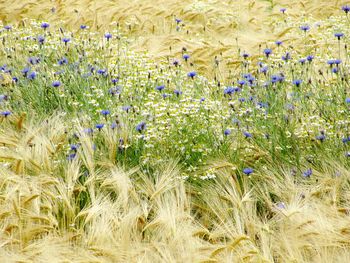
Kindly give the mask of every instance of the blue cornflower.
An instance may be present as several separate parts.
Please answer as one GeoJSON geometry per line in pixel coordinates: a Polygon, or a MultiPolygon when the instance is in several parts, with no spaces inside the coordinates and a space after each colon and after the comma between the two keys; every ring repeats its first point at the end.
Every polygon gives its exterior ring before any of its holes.
{"type": "Polygon", "coordinates": [[[93,129],[91,128],[85,128],[84,131],[84,133],[88,134],[92,134],[93,133],[93,129]]]}
{"type": "Polygon", "coordinates": [[[298,79],[294,80],[293,79],[293,84],[297,87],[298,87],[302,84],[302,80],[298,79]]]}
{"type": "Polygon", "coordinates": [[[319,134],[321,135],[316,136],[316,139],[322,142],[325,140],[326,136],[323,134],[319,134]]]}
{"type": "Polygon", "coordinates": [[[342,60],[338,59],[335,59],[334,62],[334,64],[338,65],[342,63],[342,60]]]}
{"type": "Polygon", "coordinates": [[[246,59],[250,56],[248,53],[244,52],[242,55],[243,58],[246,59]]]}
{"type": "Polygon", "coordinates": [[[224,135],[227,136],[231,134],[231,130],[230,129],[226,129],[224,132],[224,135]]]}
{"type": "Polygon", "coordinates": [[[246,84],[246,81],[244,80],[238,80],[237,84],[238,83],[241,87],[242,86],[246,84]]]}
{"type": "Polygon", "coordinates": [[[119,82],[119,78],[114,78],[110,81],[113,83],[114,83],[114,84],[119,82]]]}
{"type": "Polygon", "coordinates": [[[100,131],[104,126],[104,124],[96,124],[95,127],[100,131]]]}
{"type": "Polygon", "coordinates": [[[336,67],[334,68],[332,68],[332,73],[337,74],[339,71],[340,70],[336,67]]]}
{"type": "Polygon", "coordinates": [[[127,106],[123,106],[122,109],[123,110],[127,112],[127,114],[132,107],[129,105],[125,105],[127,106]]]}
{"type": "Polygon", "coordinates": [[[312,174],[312,169],[310,168],[308,169],[307,170],[303,172],[303,176],[309,178],[312,174]]]}
{"type": "Polygon", "coordinates": [[[281,57],[282,60],[287,61],[291,59],[291,56],[289,52],[285,52],[287,53],[281,57]]]}
{"type": "Polygon", "coordinates": [[[45,38],[42,36],[38,36],[37,39],[39,44],[43,44],[45,42],[45,38]]]}
{"type": "Polygon", "coordinates": [[[300,61],[299,62],[303,65],[304,65],[307,59],[306,58],[302,58],[298,60],[300,61]]]}
{"type": "Polygon", "coordinates": [[[105,116],[109,115],[110,113],[110,111],[108,110],[101,110],[101,112],[100,113],[105,116]]]}
{"type": "Polygon", "coordinates": [[[350,104],[350,97],[349,97],[345,99],[345,103],[346,103],[350,104]]]}
{"type": "Polygon", "coordinates": [[[107,70],[105,69],[99,69],[98,71],[97,69],[97,74],[106,76],[107,74],[107,70]]]}
{"type": "Polygon", "coordinates": [[[26,77],[30,70],[30,69],[31,68],[27,67],[25,68],[21,71],[24,77],[25,76],[26,77]]]}
{"type": "Polygon", "coordinates": [[[2,111],[4,112],[0,112],[0,115],[6,117],[7,117],[12,114],[10,111],[2,111]]]}
{"type": "Polygon", "coordinates": [[[272,54],[272,49],[268,48],[264,49],[263,53],[265,54],[267,58],[272,54]]]}
{"type": "Polygon", "coordinates": [[[331,67],[332,66],[335,64],[335,60],[333,59],[331,59],[327,61],[327,65],[328,63],[331,67]]]}
{"type": "Polygon", "coordinates": [[[234,87],[228,86],[230,87],[225,88],[224,90],[224,94],[227,95],[232,95],[235,91],[234,87]]]}
{"type": "Polygon", "coordinates": [[[71,41],[71,39],[67,37],[65,37],[61,40],[66,44],[71,41]]]}
{"type": "Polygon", "coordinates": [[[117,129],[117,125],[118,126],[116,122],[113,122],[110,127],[111,127],[111,128],[113,131],[116,127],[117,129]]]}
{"type": "Polygon", "coordinates": [[[282,45],[284,43],[282,41],[278,40],[274,42],[276,43],[275,44],[278,46],[282,45]]]}
{"type": "Polygon", "coordinates": [[[186,54],[184,54],[183,57],[183,59],[187,62],[190,57],[190,55],[186,54]]]}
{"type": "Polygon", "coordinates": [[[310,30],[310,26],[308,25],[303,25],[299,27],[301,28],[300,29],[305,32],[310,30]]]}
{"type": "Polygon", "coordinates": [[[75,151],[77,151],[78,147],[79,149],[79,144],[71,144],[70,146],[70,150],[75,151]]]}
{"type": "Polygon", "coordinates": [[[254,170],[251,168],[244,168],[243,171],[244,174],[248,175],[252,174],[254,170]]]}
{"type": "Polygon", "coordinates": [[[52,84],[52,86],[56,88],[60,86],[61,86],[61,82],[59,81],[53,81],[52,84]]]}
{"type": "Polygon", "coordinates": [[[176,59],[173,61],[173,64],[176,68],[179,64],[179,60],[176,59]]]}
{"type": "Polygon", "coordinates": [[[178,24],[182,22],[182,20],[177,18],[175,18],[175,22],[178,24]]]}
{"type": "Polygon", "coordinates": [[[238,99],[240,102],[245,102],[246,99],[242,97],[238,99]]]}
{"type": "Polygon", "coordinates": [[[28,75],[28,79],[33,80],[36,78],[37,73],[33,71],[34,72],[32,72],[28,75]]]}
{"type": "Polygon", "coordinates": [[[271,83],[274,84],[278,82],[282,82],[284,79],[284,77],[280,75],[272,75],[271,78],[271,83]]]}
{"type": "Polygon", "coordinates": [[[200,100],[200,102],[204,102],[205,100],[205,98],[203,96],[200,100]]]}
{"type": "Polygon", "coordinates": [[[350,11],[350,6],[348,5],[344,5],[346,6],[342,6],[342,9],[347,15],[350,11]]]}
{"type": "Polygon", "coordinates": [[[48,24],[50,23],[44,22],[41,24],[41,28],[45,29],[49,28],[50,25],[48,24]]]}
{"type": "Polygon", "coordinates": [[[244,132],[243,133],[246,138],[251,138],[252,136],[252,134],[246,131],[244,132]]]}
{"type": "Polygon", "coordinates": [[[164,93],[163,92],[162,96],[164,99],[171,96],[169,95],[171,94],[164,93]]]}
{"type": "Polygon", "coordinates": [[[29,56],[28,61],[30,64],[35,65],[39,63],[40,63],[40,58],[36,57],[30,57],[29,56]]]}
{"type": "Polygon", "coordinates": [[[76,156],[76,153],[71,153],[73,154],[69,154],[67,157],[67,160],[70,161],[74,160],[76,156]]]}
{"type": "Polygon", "coordinates": [[[306,61],[312,62],[314,58],[314,56],[312,55],[308,55],[306,59],[308,60],[306,61]]]}
{"type": "Polygon", "coordinates": [[[85,28],[86,30],[87,26],[83,24],[81,26],[80,24],[80,29],[84,30],[85,28]]]}
{"type": "Polygon", "coordinates": [[[68,59],[64,57],[62,59],[58,60],[58,64],[61,65],[68,64],[68,59]]]}
{"type": "Polygon", "coordinates": [[[12,26],[10,25],[6,25],[5,24],[4,29],[9,30],[13,29],[12,28],[12,26]]]}
{"type": "Polygon", "coordinates": [[[156,90],[160,91],[164,90],[165,86],[166,85],[160,85],[156,87],[156,90]]]}
{"type": "Polygon", "coordinates": [[[182,91],[178,90],[174,90],[174,94],[177,96],[180,96],[182,93],[182,91]]]}
{"type": "Polygon", "coordinates": [[[6,95],[1,94],[0,97],[0,104],[2,101],[6,101],[8,98],[8,96],[6,95]]]}
{"type": "Polygon", "coordinates": [[[266,74],[268,71],[268,66],[265,66],[261,68],[260,71],[261,73],[266,74]]]}
{"type": "Polygon", "coordinates": [[[192,79],[198,74],[196,72],[192,71],[193,72],[189,72],[187,75],[187,76],[192,78],[192,79]]]}
{"type": "Polygon", "coordinates": [[[105,33],[104,37],[107,39],[108,42],[109,40],[110,39],[112,38],[112,34],[110,33],[105,33]]]}
{"type": "Polygon", "coordinates": [[[346,137],[342,138],[342,141],[344,144],[349,142],[350,140],[350,136],[348,137],[346,137]]]}
{"type": "Polygon", "coordinates": [[[280,8],[280,12],[284,14],[285,13],[287,9],[285,8],[280,8]]]}
{"type": "Polygon", "coordinates": [[[334,35],[339,41],[344,35],[344,34],[339,32],[337,33],[335,33],[334,35]]]}
{"type": "Polygon", "coordinates": [[[141,132],[146,129],[146,123],[144,122],[139,122],[141,123],[137,124],[136,129],[138,132],[141,132]]]}

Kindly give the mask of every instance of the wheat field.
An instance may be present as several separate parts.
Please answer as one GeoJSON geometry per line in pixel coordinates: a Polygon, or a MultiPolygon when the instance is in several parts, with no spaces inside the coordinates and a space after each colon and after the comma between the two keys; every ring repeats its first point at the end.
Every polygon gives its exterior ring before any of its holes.
{"type": "Polygon", "coordinates": [[[0,262],[273,262],[350,262],[350,54],[348,47],[350,32],[350,7],[348,1],[302,0],[162,1],[106,1],[41,1],[0,1],[0,262]]]}

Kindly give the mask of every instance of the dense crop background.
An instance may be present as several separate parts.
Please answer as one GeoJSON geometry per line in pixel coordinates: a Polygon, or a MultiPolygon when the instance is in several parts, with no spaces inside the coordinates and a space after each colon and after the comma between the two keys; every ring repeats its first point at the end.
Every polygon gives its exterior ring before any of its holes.
{"type": "MultiPolygon", "coordinates": [[[[34,19],[16,17],[3,11],[0,38],[0,257],[3,262],[347,262],[350,258],[349,248],[350,148],[349,40],[350,6],[345,3],[320,3],[320,7],[329,7],[323,14],[311,8],[312,1],[305,4],[303,13],[298,14],[296,6],[290,8],[270,1],[260,3],[263,33],[249,22],[245,33],[240,19],[228,16],[228,21],[237,21],[238,25],[223,32],[245,36],[256,32],[241,43],[237,37],[235,45],[223,45],[228,54],[222,53],[215,44],[208,44],[202,58],[198,47],[186,41],[215,43],[208,37],[207,28],[199,32],[196,16],[189,18],[187,12],[169,16],[163,21],[165,30],[157,31],[159,40],[171,33],[168,44],[161,41],[155,49],[139,43],[145,37],[150,44],[157,34],[143,31],[120,18],[110,23],[109,18],[100,23],[80,17],[60,21],[64,8],[54,9],[34,19]],[[172,45],[175,36],[181,40],[181,46],[172,45]],[[169,54],[158,51],[168,45],[169,54]],[[250,39],[254,39],[255,44],[247,45],[250,39]]],[[[210,19],[212,2],[192,2],[189,8],[210,19]]],[[[241,4],[240,8],[250,15],[255,2],[241,4]]],[[[157,13],[154,22],[163,14],[157,13]]]]}

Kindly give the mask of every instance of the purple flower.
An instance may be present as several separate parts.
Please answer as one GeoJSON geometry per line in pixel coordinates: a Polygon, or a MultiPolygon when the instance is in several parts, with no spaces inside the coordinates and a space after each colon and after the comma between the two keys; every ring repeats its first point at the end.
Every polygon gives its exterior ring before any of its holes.
{"type": "Polygon", "coordinates": [[[45,29],[49,28],[50,25],[48,24],[50,23],[44,22],[41,24],[41,28],[45,29]]]}
{"type": "Polygon", "coordinates": [[[95,127],[100,131],[104,126],[104,124],[96,124],[95,127]]]}
{"type": "Polygon", "coordinates": [[[190,55],[186,54],[184,54],[183,57],[183,59],[187,62],[190,57],[190,55]]]}
{"type": "Polygon", "coordinates": [[[314,56],[312,55],[308,55],[306,59],[308,60],[306,61],[312,62],[314,58],[314,56]]]}
{"type": "Polygon", "coordinates": [[[105,33],[105,35],[104,35],[107,40],[108,41],[110,41],[108,40],[112,38],[112,34],[110,33],[105,33]]]}
{"type": "Polygon", "coordinates": [[[180,96],[182,93],[182,91],[178,90],[174,90],[174,94],[177,96],[180,96]]]}
{"type": "Polygon", "coordinates": [[[45,42],[45,38],[42,36],[38,36],[37,39],[39,44],[43,44],[45,42]]]}
{"type": "Polygon", "coordinates": [[[144,122],[139,122],[141,123],[137,124],[136,129],[138,132],[141,132],[146,129],[146,123],[144,122]]]}
{"type": "Polygon", "coordinates": [[[74,160],[76,156],[76,153],[71,153],[73,154],[69,154],[67,157],[67,160],[70,161],[74,160]]]}
{"type": "Polygon", "coordinates": [[[298,79],[294,80],[293,79],[293,83],[296,87],[300,87],[301,83],[302,85],[302,80],[298,79]]]}
{"type": "Polygon", "coordinates": [[[323,134],[319,134],[321,135],[316,136],[316,139],[322,142],[325,140],[326,136],[323,134]]]}
{"type": "Polygon", "coordinates": [[[345,35],[342,33],[335,33],[334,36],[339,40],[345,35]]]}
{"type": "Polygon", "coordinates": [[[189,77],[193,79],[197,74],[197,73],[193,71],[191,72],[190,72],[186,75],[189,77]]]}
{"type": "Polygon", "coordinates": [[[275,41],[275,44],[278,46],[282,45],[283,43],[284,42],[277,40],[279,41],[275,41]]]}
{"type": "Polygon", "coordinates": [[[251,168],[244,168],[243,171],[244,174],[248,175],[252,174],[254,170],[251,168]]]}
{"type": "Polygon", "coordinates": [[[123,110],[127,112],[128,113],[131,108],[131,106],[127,105],[128,106],[123,106],[122,109],[123,110]]]}
{"type": "Polygon", "coordinates": [[[350,11],[350,6],[346,5],[344,6],[342,6],[342,9],[347,15],[350,11]]]}
{"type": "Polygon", "coordinates": [[[287,61],[291,59],[291,56],[289,52],[286,52],[286,54],[280,58],[282,58],[282,60],[287,61]]]}
{"type": "Polygon", "coordinates": [[[36,78],[37,73],[33,71],[34,72],[32,72],[28,75],[28,79],[33,80],[36,78]]]}
{"type": "Polygon", "coordinates": [[[6,117],[7,117],[12,114],[10,111],[2,111],[4,112],[0,112],[0,115],[6,117]]]}
{"type": "Polygon", "coordinates": [[[160,91],[164,90],[165,86],[166,85],[160,85],[156,87],[156,90],[160,91]]]}
{"type": "Polygon", "coordinates": [[[175,18],[175,22],[178,24],[182,22],[182,20],[177,18],[175,18]]]}
{"type": "Polygon", "coordinates": [[[264,49],[263,53],[265,54],[267,58],[272,54],[272,50],[269,48],[265,48],[267,49],[264,49]]]}
{"type": "Polygon", "coordinates": [[[13,29],[12,28],[12,26],[10,25],[6,25],[5,24],[4,29],[9,30],[13,29]]]}
{"type": "Polygon", "coordinates": [[[231,134],[231,130],[230,129],[226,129],[224,132],[224,135],[227,136],[231,134]]]}
{"type": "Polygon", "coordinates": [[[84,30],[85,29],[88,27],[85,25],[80,25],[80,29],[84,30]]]}
{"type": "Polygon", "coordinates": [[[52,86],[56,88],[60,86],[61,86],[61,82],[59,81],[53,81],[52,86]]]}
{"type": "Polygon", "coordinates": [[[61,65],[68,64],[68,59],[64,57],[58,61],[58,64],[61,65]]]}
{"type": "Polygon", "coordinates": [[[306,32],[310,30],[310,26],[308,25],[304,25],[300,26],[300,29],[305,32],[306,32]]]}
{"type": "Polygon", "coordinates": [[[310,168],[308,169],[307,170],[303,172],[303,177],[309,178],[312,174],[312,169],[310,168]]]}
{"type": "Polygon", "coordinates": [[[243,133],[246,139],[247,138],[252,138],[252,134],[246,131],[244,132],[243,133]]]}
{"type": "Polygon", "coordinates": [[[66,37],[65,37],[61,40],[66,44],[71,41],[71,39],[66,37]]]}
{"type": "Polygon", "coordinates": [[[281,7],[280,12],[284,14],[285,13],[287,9],[286,8],[282,8],[281,7]]]}
{"type": "Polygon", "coordinates": [[[109,115],[110,113],[110,111],[108,110],[101,110],[101,112],[100,113],[105,116],[109,115]]]}
{"type": "Polygon", "coordinates": [[[114,78],[110,81],[112,81],[113,84],[114,82],[114,84],[119,82],[119,78],[114,78]]]}
{"type": "Polygon", "coordinates": [[[248,53],[244,52],[242,55],[243,58],[246,59],[250,56],[248,53]]]}
{"type": "Polygon", "coordinates": [[[298,61],[303,65],[304,65],[306,61],[306,59],[304,58],[302,58],[298,61]]]}
{"type": "Polygon", "coordinates": [[[28,57],[28,61],[31,65],[35,65],[39,63],[40,63],[40,58],[36,57],[30,57],[29,59],[28,57]]]}
{"type": "Polygon", "coordinates": [[[345,99],[345,103],[350,104],[350,97],[349,97],[345,99]]]}

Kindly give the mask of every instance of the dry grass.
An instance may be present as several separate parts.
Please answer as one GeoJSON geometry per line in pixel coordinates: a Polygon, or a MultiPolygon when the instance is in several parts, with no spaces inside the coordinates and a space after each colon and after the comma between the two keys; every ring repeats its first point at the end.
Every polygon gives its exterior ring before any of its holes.
{"type": "Polygon", "coordinates": [[[1,147],[0,160],[4,163],[0,170],[1,200],[0,228],[0,262],[348,262],[350,258],[349,200],[350,196],[349,171],[334,164],[325,164],[330,170],[337,169],[343,175],[336,177],[326,174],[316,174],[317,181],[304,183],[298,182],[285,171],[262,170],[240,181],[232,175],[234,164],[211,163],[217,170],[216,184],[212,182],[198,188],[188,185],[180,178],[178,165],[171,161],[150,176],[137,168],[127,171],[117,166],[107,156],[94,156],[89,136],[82,135],[81,158],[70,161],[57,162],[62,152],[61,146],[67,135],[59,116],[39,124],[14,118],[7,120],[0,134],[1,147]],[[276,205],[276,200],[284,200],[285,209],[276,205]],[[8,133],[17,127],[16,133],[8,133]]]}

